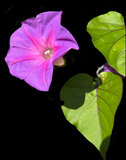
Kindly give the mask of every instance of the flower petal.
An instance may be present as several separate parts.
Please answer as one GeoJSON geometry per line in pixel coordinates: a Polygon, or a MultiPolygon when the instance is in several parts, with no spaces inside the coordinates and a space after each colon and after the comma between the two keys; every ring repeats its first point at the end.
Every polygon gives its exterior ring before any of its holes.
{"type": "Polygon", "coordinates": [[[10,47],[6,57],[5,58],[6,63],[7,63],[9,68],[12,75],[24,80],[29,84],[39,90],[44,91],[48,91],[51,83],[53,72],[53,67],[54,63],[56,63],[60,66],[59,59],[60,60],[64,61],[59,57],[62,57],[66,52],[72,48],[75,49],[79,49],[79,47],[73,36],[71,34],[67,29],[61,26],[61,17],[62,11],[60,12],[45,12],[40,14],[35,17],[37,18],[30,18],[22,22],[22,26],[17,30],[13,33],[10,39],[10,47]],[[53,49],[54,52],[51,58],[46,60],[43,55],[47,51],[51,49],[53,49]]]}
{"type": "Polygon", "coordinates": [[[24,79],[28,84],[37,89],[41,91],[48,91],[52,80],[53,70],[53,65],[52,61],[45,61],[44,63],[40,63],[34,67],[27,77],[24,79]]]}
{"type": "MultiPolygon", "coordinates": [[[[40,54],[38,47],[39,45],[40,47],[40,44],[36,42],[37,44],[35,45],[34,41],[30,38],[32,37],[27,36],[29,35],[27,34],[26,33],[21,26],[20,28],[13,33],[10,38],[10,46],[14,47],[23,48],[29,50],[31,50],[35,52],[35,54],[40,54]]],[[[41,47],[42,48],[43,48],[42,44],[41,47]]]]}
{"type": "Polygon", "coordinates": [[[28,84],[37,89],[43,91],[48,91],[52,79],[53,69],[53,62],[52,58],[51,60],[44,61],[46,60],[42,60],[42,58],[38,56],[28,56],[33,54],[32,52],[34,51],[30,51],[28,52],[27,50],[23,49],[16,48],[10,47],[7,57],[6,56],[5,60],[9,67],[10,72],[12,75],[21,79],[24,79],[28,84]],[[24,57],[24,58],[21,56],[22,54],[27,55],[29,55],[24,57]],[[19,57],[18,58],[15,56],[19,55],[19,57]]]}
{"type": "Polygon", "coordinates": [[[119,73],[112,67],[106,62],[104,65],[104,72],[114,72],[112,73],[120,75],[123,80],[125,77],[119,73]]]}
{"type": "Polygon", "coordinates": [[[71,49],[75,49],[78,50],[79,48],[79,47],[75,39],[72,35],[67,29],[62,26],[61,25],[61,29],[59,35],[56,40],[55,43],[55,47],[56,49],[54,55],[54,60],[55,60],[61,57],[65,54],[67,54],[65,53],[71,49]]]}
{"type": "Polygon", "coordinates": [[[43,42],[41,29],[39,24],[36,18],[30,18],[22,22],[22,28],[25,33],[30,39],[34,44],[40,53],[42,50],[43,47],[44,49],[48,47],[47,46],[46,43],[43,42]]]}
{"type": "Polygon", "coordinates": [[[36,18],[38,21],[42,35],[42,38],[45,44],[48,44],[48,47],[53,47],[53,43],[54,43],[56,37],[58,36],[60,29],[61,24],[59,23],[61,23],[61,19],[62,11],[61,12],[49,11],[48,12],[44,12],[40,14],[37,15],[36,18]]]}
{"type": "Polygon", "coordinates": [[[28,75],[31,70],[37,63],[41,61],[42,62],[45,60],[41,58],[43,57],[37,54],[36,53],[36,52],[29,50],[21,48],[15,47],[10,47],[10,48],[6,57],[5,58],[6,63],[7,63],[10,70],[10,73],[14,76],[19,77],[17,78],[23,79],[28,75]]]}

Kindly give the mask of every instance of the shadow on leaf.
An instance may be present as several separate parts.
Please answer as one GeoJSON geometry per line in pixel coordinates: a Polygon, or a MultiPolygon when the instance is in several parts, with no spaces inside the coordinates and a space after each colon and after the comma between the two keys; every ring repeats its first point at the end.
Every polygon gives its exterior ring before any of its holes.
{"type": "Polygon", "coordinates": [[[61,90],[60,96],[62,101],[63,99],[64,103],[64,106],[70,109],[76,109],[80,107],[84,104],[85,99],[85,95],[90,92],[94,90],[95,89],[93,83],[93,79],[90,75],[82,73],[80,73],[72,77],[66,82],[61,90]]]}
{"type": "Polygon", "coordinates": [[[106,160],[107,160],[106,157],[106,153],[109,146],[110,138],[110,136],[109,136],[105,138],[101,144],[100,149],[101,150],[99,150],[101,154],[103,159],[106,160]]]}

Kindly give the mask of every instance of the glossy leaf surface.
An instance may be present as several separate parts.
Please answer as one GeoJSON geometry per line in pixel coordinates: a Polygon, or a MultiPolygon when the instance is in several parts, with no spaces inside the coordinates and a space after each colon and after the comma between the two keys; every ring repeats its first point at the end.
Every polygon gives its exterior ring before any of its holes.
{"type": "Polygon", "coordinates": [[[91,35],[94,46],[104,55],[109,65],[113,67],[116,71],[120,73],[121,75],[126,76],[126,27],[125,25],[123,16],[119,13],[114,11],[111,11],[107,13],[94,18],[88,23],[87,28],[87,32],[91,35]]]}
{"type": "Polygon", "coordinates": [[[104,160],[105,160],[106,151],[107,151],[109,145],[110,137],[112,132],[114,121],[114,116],[120,101],[122,93],[122,82],[121,77],[111,72],[101,72],[100,76],[102,83],[99,87],[95,89],[95,85],[92,77],[86,74],[82,73],[76,75],[69,79],[65,84],[62,89],[60,94],[61,98],[64,102],[64,105],[62,106],[62,110],[67,120],[72,124],[93,144],[94,144],[101,154],[104,160]]]}

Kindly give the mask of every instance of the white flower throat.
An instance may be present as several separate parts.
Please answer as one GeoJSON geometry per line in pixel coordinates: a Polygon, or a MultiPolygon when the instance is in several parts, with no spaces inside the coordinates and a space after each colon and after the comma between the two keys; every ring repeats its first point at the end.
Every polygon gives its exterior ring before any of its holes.
{"type": "MultiPolygon", "coordinates": [[[[45,51],[43,55],[44,59],[47,60],[51,58],[52,57],[54,53],[54,49],[52,48],[50,48],[46,50],[45,51]]],[[[63,57],[59,57],[61,58],[55,60],[54,63],[54,65],[59,66],[63,65],[64,63],[64,61],[63,57]]]]}
{"type": "Polygon", "coordinates": [[[44,53],[44,57],[46,60],[50,59],[53,55],[54,51],[55,50],[51,48],[51,49],[46,50],[44,53]]]}

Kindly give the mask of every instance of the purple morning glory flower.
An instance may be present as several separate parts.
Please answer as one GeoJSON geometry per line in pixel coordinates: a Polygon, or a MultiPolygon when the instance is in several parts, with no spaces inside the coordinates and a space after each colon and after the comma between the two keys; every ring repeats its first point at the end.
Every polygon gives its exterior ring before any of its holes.
{"type": "Polygon", "coordinates": [[[126,78],[125,77],[117,72],[117,71],[106,62],[104,66],[104,72],[112,72],[121,76],[122,79],[126,78]]]}
{"type": "Polygon", "coordinates": [[[52,80],[53,70],[54,65],[61,65],[65,62],[64,61],[62,57],[66,54],[66,52],[73,48],[74,49],[78,50],[80,48],[79,47],[76,41],[70,32],[65,28],[61,25],[61,19],[62,11],[59,12],[49,11],[37,15],[36,18],[30,18],[22,22],[22,26],[13,33],[10,39],[10,47],[6,57],[5,56],[5,60],[9,68],[11,74],[21,79],[26,81],[28,84],[37,89],[41,91],[48,91],[52,80]]]}

